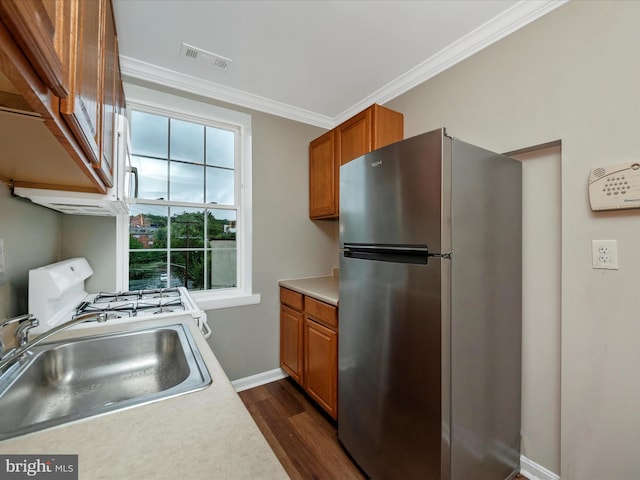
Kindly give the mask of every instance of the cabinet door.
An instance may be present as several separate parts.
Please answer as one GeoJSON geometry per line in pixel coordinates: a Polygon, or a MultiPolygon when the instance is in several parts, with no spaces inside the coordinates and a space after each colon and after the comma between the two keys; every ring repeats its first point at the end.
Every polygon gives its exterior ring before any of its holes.
{"type": "Polygon", "coordinates": [[[337,373],[338,339],[336,331],[323,326],[306,317],[305,321],[304,344],[304,388],[313,399],[335,419],[337,418],[337,373]]]}
{"type": "Polygon", "coordinates": [[[303,352],[304,330],[304,317],[303,313],[282,305],[280,311],[280,362],[281,368],[287,372],[295,381],[302,385],[303,383],[303,352]]]}
{"type": "Polygon", "coordinates": [[[69,53],[70,75],[69,82],[70,90],[68,98],[61,100],[60,111],[93,165],[99,165],[100,159],[102,92],[102,84],[104,45],[104,29],[107,4],[105,0],[86,1],[74,0],[68,0],[76,11],[74,16],[77,20],[70,32],[70,49],[69,53]]]}
{"type": "Polygon", "coordinates": [[[105,9],[106,16],[104,40],[102,100],[101,104],[102,110],[101,115],[102,127],[99,164],[95,165],[101,178],[107,185],[112,186],[113,182],[113,168],[115,151],[115,117],[116,107],[120,76],[119,69],[117,42],[112,8],[109,3],[105,9]]]}
{"type": "Polygon", "coordinates": [[[335,153],[334,131],[332,130],[311,142],[309,148],[309,186],[310,196],[309,200],[310,218],[332,218],[337,217],[338,213],[339,193],[339,168],[335,153]]]}
{"type": "Polygon", "coordinates": [[[68,94],[68,80],[64,74],[63,63],[65,26],[71,19],[67,10],[66,0],[1,0],[0,5],[0,17],[28,59],[42,81],[58,98],[65,98],[68,94]]]}
{"type": "Polygon", "coordinates": [[[336,127],[336,143],[338,147],[338,154],[340,165],[344,164],[371,151],[372,151],[372,109],[369,108],[336,127]]]}

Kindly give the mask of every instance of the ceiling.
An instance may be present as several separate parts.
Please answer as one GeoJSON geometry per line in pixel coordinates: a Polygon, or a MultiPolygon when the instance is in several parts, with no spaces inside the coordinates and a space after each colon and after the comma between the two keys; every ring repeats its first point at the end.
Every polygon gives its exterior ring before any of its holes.
{"type": "Polygon", "coordinates": [[[341,0],[113,0],[123,75],[148,80],[209,97],[326,128],[332,127],[373,103],[384,103],[419,84],[563,4],[567,0],[341,0]],[[182,56],[183,43],[228,59],[226,70],[182,56]]]}

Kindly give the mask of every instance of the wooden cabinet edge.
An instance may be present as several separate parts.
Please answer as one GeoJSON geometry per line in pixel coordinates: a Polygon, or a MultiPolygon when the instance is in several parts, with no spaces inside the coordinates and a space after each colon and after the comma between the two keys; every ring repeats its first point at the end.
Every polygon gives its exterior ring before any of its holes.
{"type": "MultiPolygon", "coordinates": [[[[106,193],[107,188],[86,156],[83,150],[59,112],[59,100],[44,83],[17,45],[4,23],[0,21],[0,68],[7,76],[34,112],[42,117],[46,126],[57,139],[70,157],[94,186],[96,193],[106,193]]],[[[28,187],[40,188],[37,183],[29,182],[23,182],[19,179],[8,179],[12,184],[28,187]]],[[[86,191],[86,187],[78,187],[77,191],[86,191]]],[[[59,189],[65,186],[55,186],[59,189]]]]}
{"type": "Polygon", "coordinates": [[[375,103],[372,107],[372,121],[373,125],[372,132],[372,151],[400,140],[404,138],[404,115],[401,113],[375,103]]]}
{"type": "Polygon", "coordinates": [[[0,181],[2,181],[8,185],[18,188],[29,188],[71,192],[86,193],[106,193],[106,190],[102,191],[89,187],[82,187],[71,185],[55,184],[51,184],[39,182],[35,182],[17,181],[0,176],[0,181]]]}
{"type": "MultiPolygon", "coordinates": [[[[16,33],[14,37],[42,79],[46,82],[46,86],[59,98],[65,98],[68,94],[68,89],[63,80],[63,65],[54,46],[55,26],[50,22],[46,12],[37,12],[37,15],[31,16],[28,9],[37,7],[36,2],[31,2],[7,0],[1,0],[0,5],[0,15],[8,28],[16,33]],[[39,24],[34,28],[30,28],[30,21],[39,24]]],[[[62,13],[56,10],[56,18],[62,13]]]]}
{"type": "MultiPolygon", "coordinates": [[[[107,193],[107,186],[100,177],[97,171],[86,156],[85,152],[69,128],[64,120],[59,117],[55,117],[49,121],[44,121],[47,126],[56,137],[62,138],[61,145],[70,156],[95,186],[98,193],[107,193]]],[[[61,186],[57,188],[62,190],[61,186]]]]}

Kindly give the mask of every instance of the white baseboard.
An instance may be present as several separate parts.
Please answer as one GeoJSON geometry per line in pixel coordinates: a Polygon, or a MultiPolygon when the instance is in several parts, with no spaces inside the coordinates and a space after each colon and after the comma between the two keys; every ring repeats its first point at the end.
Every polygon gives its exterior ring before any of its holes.
{"type": "Polygon", "coordinates": [[[240,379],[230,382],[236,391],[239,392],[275,381],[284,378],[288,376],[282,369],[278,368],[273,370],[261,373],[240,379]]]}
{"type": "Polygon", "coordinates": [[[534,462],[526,457],[521,455],[520,460],[521,469],[520,473],[525,476],[530,480],[560,480],[560,476],[554,473],[542,466],[534,462]]]}

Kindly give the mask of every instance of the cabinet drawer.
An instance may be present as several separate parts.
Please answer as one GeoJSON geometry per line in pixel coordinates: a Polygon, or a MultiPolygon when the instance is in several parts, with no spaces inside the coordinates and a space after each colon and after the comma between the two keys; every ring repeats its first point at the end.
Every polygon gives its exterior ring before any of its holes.
{"type": "Polygon", "coordinates": [[[297,310],[302,311],[303,309],[303,295],[299,293],[283,287],[280,287],[280,302],[289,306],[297,310]]]}
{"type": "Polygon", "coordinates": [[[310,297],[306,297],[305,304],[305,311],[307,315],[313,318],[313,319],[330,327],[336,328],[338,327],[337,308],[333,306],[310,297]]]}

